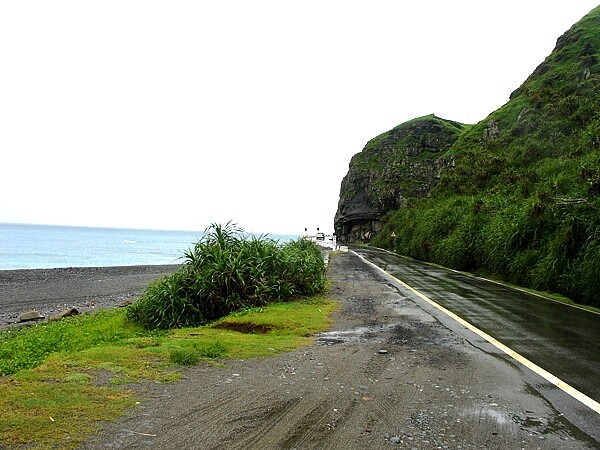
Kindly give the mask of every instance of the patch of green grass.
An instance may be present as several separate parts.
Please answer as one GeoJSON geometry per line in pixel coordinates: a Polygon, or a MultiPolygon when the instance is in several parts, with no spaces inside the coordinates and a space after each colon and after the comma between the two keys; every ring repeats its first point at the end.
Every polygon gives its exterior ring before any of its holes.
{"type": "Polygon", "coordinates": [[[227,346],[220,340],[216,339],[213,341],[193,342],[192,345],[188,345],[180,346],[172,350],[169,355],[171,361],[176,364],[182,366],[193,366],[203,359],[214,359],[222,357],[227,353],[227,346]]]}
{"type": "Polygon", "coordinates": [[[170,358],[172,362],[178,365],[185,366],[192,366],[196,364],[200,361],[201,357],[200,353],[197,348],[191,347],[179,347],[179,348],[172,350],[170,354],[170,358]]]}
{"type": "Polygon", "coordinates": [[[10,374],[20,370],[37,367],[50,355],[55,353],[80,351],[99,346],[112,344],[123,345],[127,343],[126,339],[133,338],[159,336],[160,332],[150,332],[137,325],[126,322],[123,310],[104,310],[96,313],[71,317],[38,325],[30,328],[10,329],[0,333],[0,375],[10,374]]]}
{"type": "Polygon", "coordinates": [[[126,322],[124,310],[108,310],[24,329],[0,332],[0,364],[8,375],[0,377],[0,448],[78,448],[87,436],[97,431],[99,422],[113,420],[137,403],[135,393],[126,388],[127,383],[134,381],[173,382],[183,377],[178,368],[216,359],[260,357],[291,350],[311,342],[310,335],[326,329],[330,323],[329,314],[337,308],[336,302],[315,298],[286,302],[239,311],[211,325],[169,331],[148,331],[126,322]],[[28,355],[35,355],[34,361],[28,361],[28,355]],[[247,327],[232,324],[252,324],[247,327]]]}
{"type": "Polygon", "coordinates": [[[0,447],[15,448],[21,447],[34,448],[76,448],[82,441],[82,437],[98,430],[98,422],[114,419],[123,413],[124,409],[134,406],[136,401],[130,392],[109,387],[96,386],[89,382],[83,382],[84,377],[71,377],[67,372],[56,372],[50,381],[44,378],[49,374],[42,374],[41,380],[33,373],[18,374],[10,378],[6,377],[0,378],[0,447]]]}
{"type": "Polygon", "coordinates": [[[209,326],[198,328],[184,328],[171,331],[169,337],[189,343],[190,341],[200,345],[213,342],[220,342],[225,348],[222,358],[241,359],[268,356],[280,352],[292,350],[300,346],[309,344],[312,340],[311,336],[329,327],[329,316],[337,307],[337,303],[318,298],[301,301],[275,303],[264,307],[258,307],[236,312],[221,320],[209,326]],[[239,331],[241,328],[256,331],[252,332],[239,331]],[[236,325],[243,324],[242,328],[236,325]],[[268,327],[268,332],[263,332],[268,327]]]}

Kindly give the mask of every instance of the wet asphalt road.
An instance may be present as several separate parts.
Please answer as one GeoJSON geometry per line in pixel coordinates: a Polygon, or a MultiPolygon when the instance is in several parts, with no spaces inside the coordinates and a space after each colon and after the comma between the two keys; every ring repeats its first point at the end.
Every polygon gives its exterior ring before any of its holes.
{"type": "MultiPolygon", "coordinates": [[[[485,332],[596,401],[600,402],[600,348],[598,341],[600,334],[600,315],[552,301],[495,283],[371,248],[353,248],[352,250],[485,332]]],[[[591,417],[599,415],[590,411],[591,417]]]]}

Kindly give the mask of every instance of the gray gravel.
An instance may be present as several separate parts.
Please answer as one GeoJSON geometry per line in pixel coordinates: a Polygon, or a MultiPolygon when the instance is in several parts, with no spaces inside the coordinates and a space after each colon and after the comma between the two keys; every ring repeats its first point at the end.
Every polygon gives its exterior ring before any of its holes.
{"type": "Polygon", "coordinates": [[[114,307],[135,299],[154,280],[175,271],[178,265],[149,265],[144,266],[69,268],[30,270],[10,270],[0,271],[0,327],[15,323],[21,313],[30,310],[36,310],[46,317],[69,308],[74,307],[83,312],[106,307],[114,307]]]}

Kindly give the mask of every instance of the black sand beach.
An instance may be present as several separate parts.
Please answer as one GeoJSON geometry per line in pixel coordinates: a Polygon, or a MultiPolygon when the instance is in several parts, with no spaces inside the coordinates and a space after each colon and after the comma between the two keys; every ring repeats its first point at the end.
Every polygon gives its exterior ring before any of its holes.
{"type": "Polygon", "coordinates": [[[23,270],[10,270],[0,271],[0,327],[15,323],[21,313],[34,309],[47,317],[69,308],[74,307],[83,312],[101,308],[118,306],[135,299],[152,281],[175,271],[179,265],[150,265],[144,266],[96,267],[23,270]]]}

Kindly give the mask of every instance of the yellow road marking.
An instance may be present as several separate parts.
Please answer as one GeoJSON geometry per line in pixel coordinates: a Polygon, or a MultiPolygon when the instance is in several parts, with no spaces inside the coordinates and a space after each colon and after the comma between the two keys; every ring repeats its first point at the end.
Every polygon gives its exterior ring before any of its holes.
{"type": "MultiPolygon", "coordinates": [[[[457,270],[439,265],[431,262],[423,261],[419,261],[420,263],[456,273],[465,276],[491,283],[513,290],[537,297],[544,300],[560,304],[564,306],[585,311],[592,314],[600,315],[600,311],[589,309],[576,304],[564,302],[531,290],[529,290],[500,281],[478,276],[471,273],[457,270]]],[[[382,248],[374,247],[387,253],[394,256],[410,260],[414,260],[413,258],[403,255],[397,254],[382,248]]]]}
{"type": "Polygon", "coordinates": [[[362,260],[385,274],[387,276],[392,278],[402,286],[417,296],[430,304],[484,339],[497,348],[509,356],[534,372],[600,415],[600,403],[587,396],[570,385],[526,358],[500,342],[490,335],[479,329],[459,316],[429,298],[425,295],[406,283],[395,277],[380,267],[368,260],[358,253],[352,252],[362,260]]]}

